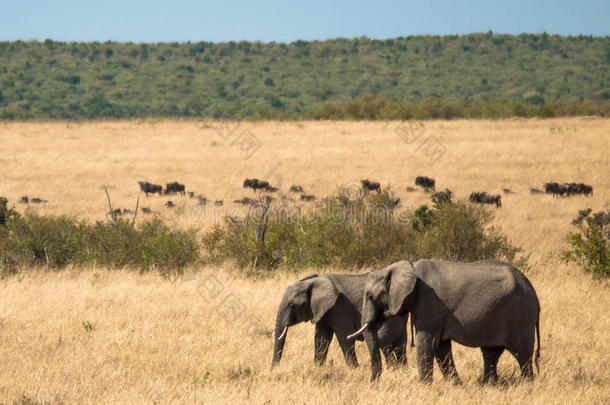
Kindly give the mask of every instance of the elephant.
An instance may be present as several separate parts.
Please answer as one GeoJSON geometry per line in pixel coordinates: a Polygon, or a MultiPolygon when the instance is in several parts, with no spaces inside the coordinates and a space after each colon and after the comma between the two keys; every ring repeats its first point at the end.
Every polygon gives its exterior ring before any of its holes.
{"type": "Polygon", "coordinates": [[[533,379],[532,361],[535,335],[538,343],[534,359],[537,369],[540,352],[540,333],[539,324],[540,304],[533,286],[524,274],[510,264],[494,260],[485,260],[469,263],[429,260],[420,260],[413,264],[409,261],[396,262],[381,270],[374,271],[369,274],[364,291],[361,328],[349,338],[364,335],[371,357],[372,372],[371,380],[376,380],[381,372],[377,329],[384,316],[403,316],[409,312],[416,332],[417,362],[420,381],[431,382],[433,374],[433,360],[435,359],[445,379],[461,383],[453,360],[451,345],[452,341],[468,347],[480,347],[484,361],[483,382],[497,383],[497,363],[504,350],[508,350],[518,361],[523,378],[533,379]]]}
{"type": "MultiPolygon", "coordinates": [[[[315,323],[314,347],[315,345],[314,363],[318,365],[324,364],[333,335],[337,338],[348,366],[357,368],[358,364],[354,348],[355,340],[348,340],[347,335],[360,326],[363,293],[368,273],[354,275],[336,274],[310,275],[289,286],[284,293],[277,312],[275,327],[272,368],[280,362],[289,327],[305,321],[315,323]]],[[[387,364],[394,366],[406,364],[406,316],[390,316],[379,324],[378,335],[379,343],[387,364]]]]}

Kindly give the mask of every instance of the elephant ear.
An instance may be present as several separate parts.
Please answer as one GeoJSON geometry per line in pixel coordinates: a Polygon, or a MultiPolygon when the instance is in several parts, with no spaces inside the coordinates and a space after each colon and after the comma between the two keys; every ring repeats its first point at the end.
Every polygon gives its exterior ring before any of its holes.
{"type": "Polygon", "coordinates": [[[411,262],[406,261],[388,270],[387,281],[389,283],[388,294],[388,302],[390,313],[394,315],[398,314],[409,294],[413,292],[417,280],[417,276],[411,262]]]}
{"type": "Polygon", "coordinates": [[[338,297],[339,292],[330,278],[324,276],[320,276],[312,280],[310,287],[310,304],[313,317],[312,319],[312,323],[317,323],[335,303],[338,297]]]}

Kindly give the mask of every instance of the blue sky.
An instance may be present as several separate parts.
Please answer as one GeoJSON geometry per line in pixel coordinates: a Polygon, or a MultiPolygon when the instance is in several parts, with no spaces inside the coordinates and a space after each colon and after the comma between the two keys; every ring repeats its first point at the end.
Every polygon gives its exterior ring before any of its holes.
{"type": "Polygon", "coordinates": [[[109,40],[125,42],[210,41],[253,40],[284,42],[342,37],[349,38],[363,36],[382,38],[420,34],[462,34],[492,30],[497,33],[547,32],[551,34],[576,35],[580,34],[602,36],[610,35],[610,0],[565,1],[537,0],[462,0],[413,1],[383,0],[313,0],[301,1],[279,0],[235,0],[213,1],[175,0],[170,1],[150,0],[145,1],[117,0],[0,0],[0,40],[42,40],[46,38],[64,41],[102,41],[109,40]]]}

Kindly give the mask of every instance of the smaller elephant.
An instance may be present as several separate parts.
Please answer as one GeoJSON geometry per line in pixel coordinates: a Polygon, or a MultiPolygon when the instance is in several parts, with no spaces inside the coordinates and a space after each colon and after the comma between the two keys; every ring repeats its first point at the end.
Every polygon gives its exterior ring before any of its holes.
{"type": "Polygon", "coordinates": [[[349,337],[364,335],[371,356],[372,380],[376,380],[381,372],[376,329],[386,316],[411,314],[411,319],[416,331],[417,361],[420,380],[432,382],[433,362],[435,358],[444,377],[460,382],[452,356],[451,341],[470,347],[481,347],[484,361],[483,381],[497,382],[497,363],[504,350],[508,350],[518,361],[523,377],[533,379],[532,357],[537,364],[540,348],[539,316],[540,305],[534,288],[525,275],[510,264],[492,260],[464,263],[430,260],[419,260],[414,265],[409,261],[397,262],[381,270],[371,272],[364,291],[362,314],[362,328],[349,337]],[[539,343],[534,357],[535,337],[539,343]]]}
{"type": "MultiPolygon", "coordinates": [[[[275,337],[272,367],[280,362],[289,327],[305,321],[310,321],[315,324],[314,346],[315,346],[314,362],[320,366],[325,362],[332,337],[336,336],[348,366],[354,367],[358,366],[353,340],[347,338],[348,334],[360,326],[363,291],[369,273],[355,275],[330,274],[322,275],[311,275],[300,280],[286,289],[279,306],[276,319],[274,338],[275,337]]],[[[407,316],[392,316],[380,323],[378,331],[379,344],[388,364],[393,365],[406,364],[406,320],[407,316]]]]}

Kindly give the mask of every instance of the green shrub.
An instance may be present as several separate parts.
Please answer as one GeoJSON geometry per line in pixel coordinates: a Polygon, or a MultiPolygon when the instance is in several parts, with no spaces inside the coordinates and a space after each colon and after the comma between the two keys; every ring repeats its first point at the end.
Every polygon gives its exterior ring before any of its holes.
{"type": "Polygon", "coordinates": [[[527,259],[514,260],[520,249],[514,247],[489,224],[494,217],[489,209],[462,201],[455,203],[451,201],[451,192],[447,190],[432,195],[433,207],[422,206],[414,211],[400,210],[398,201],[389,188],[379,193],[361,191],[356,193],[343,190],[317,203],[310,213],[302,215],[285,206],[269,207],[264,243],[256,235],[260,228],[260,213],[242,218],[230,217],[203,236],[204,260],[216,264],[227,261],[233,262],[247,274],[251,274],[256,259],[256,275],[282,267],[290,269],[331,266],[352,269],[384,266],[391,262],[404,259],[432,258],[449,260],[470,261],[491,258],[502,259],[521,266],[527,265],[527,259]]]}
{"type": "Polygon", "coordinates": [[[144,271],[156,269],[163,274],[181,272],[183,268],[199,259],[199,247],[193,231],[172,230],[157,218],[145,221],[134,228],[127,220],[118,220],[115,224],[107,222],[99,222],[92,224],[65,216],[41,216],[30,212],[21,217],[12,217],[0,231],[0,266],[3,274],[14,273],[22,269],[37,268],[61,269],[69,265],[79,265],[88,264],[113,268],[131,267],[144,271]]]}
{"type": "Polygon", "coordinates": [[[0,197],[0,226],[6,226],[7,221],[18,216],[18,214],[15,210],[14,208],[9,209],[7,205],[8,205],[8,200],[4,197],[0,197]]]}
{"type": "Polygon", "coordinates": [[[601,279],[610,277],[610,210],[604,212],[602,211],[592,214],[592,209],[580,210],[577,217],[572,221],[572,225],[578,229],[577,232],[571,232],[566,236],[571,248],[563,252],[563,257],[565,261],[573,261],[581,265],[584,271],[591,274],[594,279],[601,279]]]}

